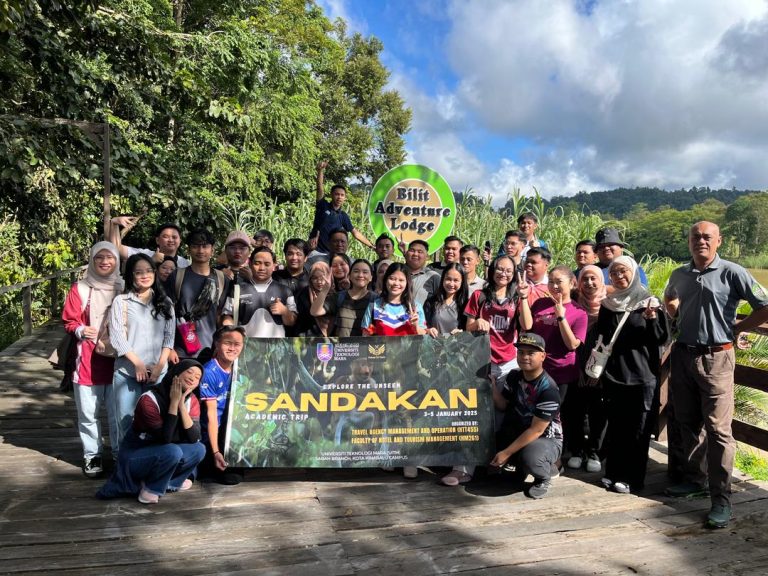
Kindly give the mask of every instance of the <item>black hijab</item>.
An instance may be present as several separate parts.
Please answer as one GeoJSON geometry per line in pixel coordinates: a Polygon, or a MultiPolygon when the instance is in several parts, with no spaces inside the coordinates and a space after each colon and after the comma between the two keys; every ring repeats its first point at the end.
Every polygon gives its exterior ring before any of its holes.
{"type": "Polygon", "coordinates": [[[170,397],[171,389],[174,377],[178,376],[188,369],[195,367],[200,368],[201,374],[205,371],[203,365],[195,359],[183,359],[178,363],[170,367],[162,381],[150,389],[156,399],[161,414],[166,414],[170,405],[170,397]]]}

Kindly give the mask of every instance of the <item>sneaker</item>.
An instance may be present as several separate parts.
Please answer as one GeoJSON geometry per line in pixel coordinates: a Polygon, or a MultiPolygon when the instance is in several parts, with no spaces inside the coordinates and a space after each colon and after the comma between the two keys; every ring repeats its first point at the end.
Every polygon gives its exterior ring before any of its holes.
{"type": "Polygon", "coordinates": [[[546,496],[548,491],[551,486],[551,481],[548,479],[536,479],[528,491],[528,496],[534,499],[540,499],[546,496]]]}
{"type": "Polygon", "coordinates": [[[706,527],[715,529],[726,528],[728,525],[732,515],[730,505],[726,504],[713,504],[706,520],[706,527]]]}
{"type": "Polygon", "coordinates": [[[567,460],[566,465],[569,469],[579,469],[582,467],[584,460],[582,456],[573,456],[567,460]]]}
{"type": "Polygon", "coordinates": [[[159,501],[159,496],[150,492],[143,487],[138,496],[138,501],[143,504],[157,504],[159,501]]]}
{"type": "Polygon", "coordinates": [[[586,463],[586,468],[587,472],[592,473],[596,473],[601,471],[602,467],[601,462],[599,458],[596,454],[593,453],[588,456],[586,463]]]}
{"type": "Polygon", "coordinates": [[[691,498],[702,497],[708,495],[708,489],[695,482],[684,482],[682,483],[670,486],[665,490],[665,494],[672,497],[687,498],[691,498]]]}
{"type": "Polygon", "coordinates": [[[615,482],[610,486],[610,490],[617,493],[624,494],[630,494],[630,485],[624,482],[615,482]]]}
{"type": "Polygon", "coordinates": [[[606,477],[603,477],[600,481],[601,485],[606,489],[610,489],[613,484],[612,480],[606,477]]]}
{"type": "Polygon", "coordinates": [[[403,469],[403,475],[405,478],[412,479],[417,478],[418,474],[418,468],[415,466],[405,466],[403,469]]]}
{"type": "Polygon", "coordinates": [[[97,455],[90,458],[86,458],[82,467],[82,470],[85,476],[89,478],[97,478],[102,475],[103,472],[102,459],[100,455],[97,455]]]}

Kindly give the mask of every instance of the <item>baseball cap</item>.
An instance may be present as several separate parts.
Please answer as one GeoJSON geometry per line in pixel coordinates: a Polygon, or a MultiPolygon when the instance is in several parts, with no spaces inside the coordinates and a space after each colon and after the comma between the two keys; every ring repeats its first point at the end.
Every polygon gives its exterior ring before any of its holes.
{"type": "Polygon", "coordinates": [[[536,348],[543,352],[546,352],[544,339],[540,335],[530,332],[523,332],[519,334],[518,339],[515,345],[518,349],[524,346],[536,348]]]}

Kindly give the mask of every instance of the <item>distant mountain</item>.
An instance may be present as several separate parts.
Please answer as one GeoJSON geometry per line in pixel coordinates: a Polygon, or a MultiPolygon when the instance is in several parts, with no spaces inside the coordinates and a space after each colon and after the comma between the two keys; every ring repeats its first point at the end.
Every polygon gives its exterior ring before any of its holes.
{"type": "Polygon", "coordinates": [[[580,192],[573,196],[557,196],[545,201],[547,207],[556,206],[571,207],[584,212],[598,212],[603,215],[612,215],[620,220],[634,206],[638,204],[645,204],[648,210],[652,211],[661,206],[669,206],[678,210],[686,210],[709,199],[716,199],[728,205],[735,201],[740,196],[761,191],[726,189],[713,190],[708,187],[693,187],[687,190],[683,189],[671,192],[656,188],[639,188],[619,188],[607,191],[591,192],[580,192]]]}

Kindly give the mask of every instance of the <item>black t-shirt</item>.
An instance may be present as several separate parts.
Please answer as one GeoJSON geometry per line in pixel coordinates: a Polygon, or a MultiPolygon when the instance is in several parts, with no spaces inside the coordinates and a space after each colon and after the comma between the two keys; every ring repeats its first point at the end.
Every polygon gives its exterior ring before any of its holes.
{"type": "Polygon", "coordinates": [[[501,393],[508,402],[503,427],[512,437],[516,437],[531,426],[534,417],[550,422],[542,437],[562,440],[563,436],[560,418],[560,396],[558,387],[545,370],[533,381],[526,381],[521,370],[513,370],[507,377],[501,393]]]}
{"type": "MultiPolygon", "coordinates": [[[[209,276],[200,275],[193,271],[191,267],[183,268],[184,274],[178,298],[176,292],[176,280],[179,270],[174,271],[168,278],[164,285],[166,292],[174,303],[178,323],[182,318],[195,321],[196,332],[202,348],[211,347],[213,335],[217,328],[217,320],[229,289],[230,281],[224,277],[223,289],[219,291],[219,281],[216,272],[212,269],[209,276]],[[192,316],[194,309],[200,307],[195,305],[206,283],[210,283],[211,300],[207,303],[208,309],[206,313],[196,318],[192,316]]],[[[177,333],[175,345],[175,349],[180,357],[188,357],[177,333]]]]}

